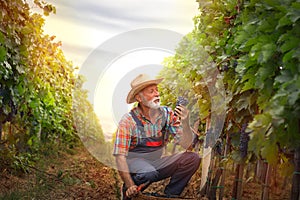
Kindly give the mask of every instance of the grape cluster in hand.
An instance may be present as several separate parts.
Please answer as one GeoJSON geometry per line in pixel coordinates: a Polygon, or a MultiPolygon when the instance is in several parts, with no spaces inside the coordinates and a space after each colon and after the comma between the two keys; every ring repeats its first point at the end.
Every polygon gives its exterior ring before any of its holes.
{"type": "Polygon", "coordinates": [[[176,106],[181,105],[186,106],[188,104],[188,100],[185,98],[181,96],[179,96],[176,102],[176,106]]]}

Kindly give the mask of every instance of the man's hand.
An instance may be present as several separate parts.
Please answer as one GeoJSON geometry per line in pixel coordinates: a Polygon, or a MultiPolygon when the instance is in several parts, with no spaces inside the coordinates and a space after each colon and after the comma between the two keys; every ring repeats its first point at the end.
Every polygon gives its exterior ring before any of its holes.
{"type": "Polygon", "coordinates": [[[138,194],[139,190],[138,192],[138,186],[134,185],[130,186],[129,188],[127,188],[126,192],[126,196],[130,198],[138,194]]]}
{"type": "Polygon", "coordinates": [[[178,105],[177,107],[176,105],[175,112],[177,115],[178,116],[179,116],[181,121],[186,122],[188,122],[189,118],[189,111],[186,107],[182,105],[178,105]]]}
{"type": "Polygon", "coordinates": [[[137,186],[135,184],[130,175],[129,169],[126,161],[126,157],[123,155],[117,155],[116,158],[116,162],[119,173],[127,188],[126,193],[125,195],[130,198],[135,195],[138,194],[137,186]]]}
{"type": "Polygon", "coordinates": [[[184,148],[186,149],[189,148],[192,143],[193,139],[193,134],[189,124],[189,111],[186,107],[182,105],[177,105],[179,106],[176,106],[175,110],[174,110],[178,117],[179,115],[181,123],[182,124],[183,132],[181,136],[179,144],[184,148]]]}

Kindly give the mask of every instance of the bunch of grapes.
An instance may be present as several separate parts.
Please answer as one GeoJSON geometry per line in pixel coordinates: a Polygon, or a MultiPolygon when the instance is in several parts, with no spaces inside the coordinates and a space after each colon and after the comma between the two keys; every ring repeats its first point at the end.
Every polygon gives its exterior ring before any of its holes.
{"type": "Polygon", "coordinates": [[[248,147],[248,143],[250,138],[249,137],[249,133],[246,132],[247,124],[243,124],[240,134],[240,142],[239,147],[242,159],[243,158],[245,158],[247,154],[248,147]]]}
{"type": "Polygon", "coordinates": [[[181,105],[186,106],[188,104],[188,100],[185,98],[181,96],[179,96],[176,102],[176,106],[181,105]]]}
{"type": "Polygon", "coordinates": [[[222,150],[223,146],[222,148],[223,144],[222,146],[222,140],[220,139],[219,138],[216,142],[215,147],[214,148],[216,153],[217,151],[218,155],[222,155],[222,150]]]}

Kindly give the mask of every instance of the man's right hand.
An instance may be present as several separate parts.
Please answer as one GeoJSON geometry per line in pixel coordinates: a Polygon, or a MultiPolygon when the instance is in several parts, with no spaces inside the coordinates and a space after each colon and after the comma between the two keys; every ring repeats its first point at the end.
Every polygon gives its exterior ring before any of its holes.
{"type": "Polygon", "coordinates": [[[138,188],[135,184],[131,177],[127,163],[126,158],[124,155],[120,155],[116,156],[116,162],[119,172],[120,175],[126,186],[127,187],[128,187],[124,195],[126,195],[126,197],[130,198],[135,195],[138,194],[138,188]]]}
{"type": "Polygon", "coordinates": [[[126,192],[126,196],[130,198],[138,194],[139,190],[138,192],[138,186],[134,185],[130,186],[129,188],[127,188],[126,192]]]}

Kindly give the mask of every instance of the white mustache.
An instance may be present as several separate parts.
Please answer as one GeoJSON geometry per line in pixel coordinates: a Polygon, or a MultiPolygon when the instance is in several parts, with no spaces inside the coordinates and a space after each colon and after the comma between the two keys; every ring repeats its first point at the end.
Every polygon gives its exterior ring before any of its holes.
{"type": "Polygon", "coordinates": [[[159,97],[155,97],[155,98],[151,100],[153,102],[157,100],[161,101],[160,100],[160,98],[159,97]]]}

